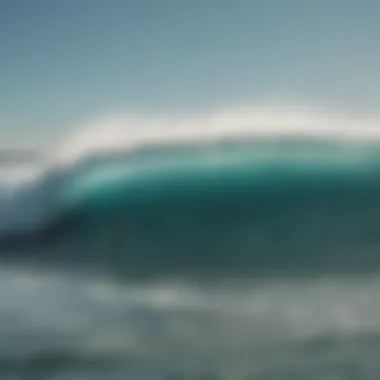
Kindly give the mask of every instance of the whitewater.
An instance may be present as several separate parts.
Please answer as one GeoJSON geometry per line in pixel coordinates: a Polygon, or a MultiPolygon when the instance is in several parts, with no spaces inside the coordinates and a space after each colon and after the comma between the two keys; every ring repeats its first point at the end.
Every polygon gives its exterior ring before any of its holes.
{"type": "Polygon", "coordinates": [[[380,233],[380,129],[378,119],[341,116],[314,107],[260,105],[252,107],[236,107],[188,117],[183,115],[119,115],[88,122],[26,162],[2,155],[0,171],[0,372],[3,379],[371,379],[379,378],[380,332],[380,233]]]}

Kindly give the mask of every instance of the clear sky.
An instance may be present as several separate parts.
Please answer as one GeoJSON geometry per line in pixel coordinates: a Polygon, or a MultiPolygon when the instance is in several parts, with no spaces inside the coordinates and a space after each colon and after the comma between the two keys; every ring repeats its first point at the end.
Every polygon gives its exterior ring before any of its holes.
{"type": "Polygon", "coordinates": [[[327,106],[351,112],[379,113],[380,89],[380,1],[376,0],[0,0],[0,137],[25,138],[33,136],[52,136],[87,118],[107,112],[131,110],[148,113],[159,111],[194,112],[201,109],[247,104],[269,99],[292,100],[327,106]]]}

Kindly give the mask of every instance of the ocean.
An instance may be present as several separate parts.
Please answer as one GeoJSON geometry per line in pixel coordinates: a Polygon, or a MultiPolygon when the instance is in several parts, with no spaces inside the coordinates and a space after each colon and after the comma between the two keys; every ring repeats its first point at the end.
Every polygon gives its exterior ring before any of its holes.
{"type": "MultiPolygon", "coordinates": [[[[380,373],[380,140],[373,138],[361,138],[333,133],[290,133],[285,136],[273,127],[269,135],[229,132],[223,124],[222,133],[198,131],[196,139],[189,126],[178,133],[172,129],[165,136],[157,130],[131,137],[120,136],[106,147],[86,149],[73,153],[74,144],[55,160],[17,160],[4,154],[1,165],[0,218],[1,269],[0,274],[0,379],[124,379],[275,380],[378,379],[380,373]]],[[[81,145],[87,139],[86,134],[79,139],[81,145]]]]}

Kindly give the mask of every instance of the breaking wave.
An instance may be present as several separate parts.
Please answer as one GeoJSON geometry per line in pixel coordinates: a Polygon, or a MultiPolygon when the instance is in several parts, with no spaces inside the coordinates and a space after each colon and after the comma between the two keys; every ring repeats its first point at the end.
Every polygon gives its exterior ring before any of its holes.
{"type": "Polygon", "coordinates": [[[89,264],[130,275],[169,274],[173,275],[250,274],[260,275],[364,272],[379,270],[380,174],[379,132],[376,121],[347,119],[328,116],[311,109],[263,106],[254,108],[240,108],[195,118],[167,117],[116,117],[86,126],[50,155],[50,159],[17,171],[11,166],[12,179],[3,175],[0,216],[2,250],[7,258],[33,256],[35,251],[44,252],[43,260],[64,261],[89,264]]]}

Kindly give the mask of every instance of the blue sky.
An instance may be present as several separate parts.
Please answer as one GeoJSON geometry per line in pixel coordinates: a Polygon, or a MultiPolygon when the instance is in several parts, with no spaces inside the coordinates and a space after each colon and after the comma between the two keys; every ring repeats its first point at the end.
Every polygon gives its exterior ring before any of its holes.
{"type": "Polygon", "coordinates": [[[380,2],[375,0],[130,0],[0,0],[0,135],[5,138],[26,139],[36,136],[53,136],[88,118],[104,113],[134,110],[144,113],[163,111],[191,113],[210,108],[247,104],[270,99],[299,101],[326,106],[346,112],[378,113],[380,97],[380,2]]]}

